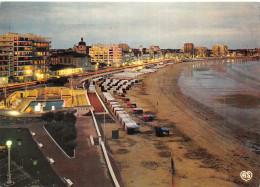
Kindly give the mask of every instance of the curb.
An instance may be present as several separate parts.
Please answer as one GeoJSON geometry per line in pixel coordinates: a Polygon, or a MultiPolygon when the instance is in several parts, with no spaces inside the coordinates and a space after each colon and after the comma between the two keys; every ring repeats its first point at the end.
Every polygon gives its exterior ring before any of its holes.
{"type": "Polygon", "coordinates": [[[65,155],[67,157],[70,159],[76,158],[75,157],[75,148],[74,151],[74,156],[72,157],[68,156],[67,154],[59,145],[49,133],[45,127],[44,128],[44,124],[43,127],[46,132],[53,141],[58,147],[65,155]]]}

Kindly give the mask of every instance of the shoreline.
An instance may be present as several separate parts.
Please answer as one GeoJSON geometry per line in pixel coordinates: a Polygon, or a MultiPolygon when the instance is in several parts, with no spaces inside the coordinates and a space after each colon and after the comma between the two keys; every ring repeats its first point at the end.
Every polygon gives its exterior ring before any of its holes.
{"type": "Polygon", "coordinates": [[[137,186],[141,184],[143,186],[167,186],[171,185],[180,186],[233,186],[246,184],[240,178],[239,173],[244,170],[251,170],[255,177],[247,185],[257,184],[257,176],[259,176],[255,154],[248,155],[245,149],[238,147],[236,138],[232,137],[234,134],[228,125],[223,123],[221,128],[215,126],[224,119],[213,113],[207,108],[181,93],[178,83],[179,77],[183,69],[188,67],[192,63],[187,63],[173,64],[158,70],[156,73],[142,76],[143,81],[129,90],[127,96],[140,107],[144,109],[144,112],[155,114],[157,119],[153,122],[144,122],[135,115],[131,114],[131,109],[127,111],[141,127],[140,134],[132,136],[126,135],[125,132],[120,130],[120,137],[117,141],[111,138],[111,130],[119,126],[117,125],[106,125],[106,134],[110,146],[115,155],[116,162],[120,165],[120,169],[123,182],[126,186],[137,186]],[[156,137],[153,128],[156,126],[166,126],[170,131],[170,136],[161,138],[156,137]],[[174,156],[176,173],[173,178],[171,174],[170,159],[171,152],[174,156]],[[136,177],[136,173],[140,174],[147,179],[142,180],[136,177]],[[133,159],[139,157],[138,161],[133,159]],[[252,169],[252,164],[256,165],[252,169]]]}

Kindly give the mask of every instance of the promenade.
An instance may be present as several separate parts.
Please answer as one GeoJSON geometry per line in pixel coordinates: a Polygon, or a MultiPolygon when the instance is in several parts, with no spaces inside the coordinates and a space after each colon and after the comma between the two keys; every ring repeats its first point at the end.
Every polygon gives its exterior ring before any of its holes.
{"type": "Polygon", "coordinates": [[[77,126],[77,141],[78,145],[75,151],[75,158],[70,158],[65,155],[58,147],[49,136],[44,129],[42,125],[30,125],[29,127],[30,131],[36,132],[36,136],[34,136],[35,141],[39,142],[43,144],[41,150],[45,156],[53,158],[55,162],[52,166],[59,176],[64,177],[69,179],[73,182],[75,187],[90,186],[100,186],[98,187],[107,186],[105,187],[113,186],[112,180],[111,180],[103,158],[102,152],[100,146],[92,146],[90,143],[89,136],[97,137],[96,131],[93,122],[91,115],[84,117],[77,117],[76,128],[77,126]]]}

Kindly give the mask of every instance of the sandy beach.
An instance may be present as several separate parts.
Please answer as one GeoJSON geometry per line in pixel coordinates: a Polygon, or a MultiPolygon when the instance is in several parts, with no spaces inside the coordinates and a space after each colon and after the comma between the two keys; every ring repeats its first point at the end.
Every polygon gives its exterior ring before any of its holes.
{"type": "Polygon", "coordinates": [[[191,63],[182,63],[180,64],[175,64],[159,69],[158,72],[141,77],[142,81],[130,89],[126,94],[132,101],[137,103],[137,106],[143,108],[144,113],[150,113],[156,115],[156,120],[149,122],[143,122],[140,116],[132,113],[131,108],[127,108],[125,103],[119,100],[121,104],[131,116],[140,126],[140,133],[133,135],[128,135],[121,129],[119,132],[119,139],[112,139],[111,135],[111,131],[115,129],[122,128],[120,124],[107,123],[102,126],[107,138],[110,147],[113,153],[115,161],[119,168],[122,180],[125,186],[242,186],[258,186],[259,170],[259,155],[240,146],[239,141],[242,136],[257,138],[257,135],[251,134],[230,124],[220,116],[216,114],[210,109],[186,96],[181,92],[178,83],[179,76],[183,69],[188,67],[191,63]],[[170,136],[166,137],[156,137],[154,128],[155,126],[166,127],[170,130],[170,136]],[[246,183],[240,177],[240,172],[244,170],[246,171],[251,170],[254,175],[252,179],[246,183]],[[173,176],[171,172],[171,154],[173,155],[175,168],[175,175],[173,176]]]}

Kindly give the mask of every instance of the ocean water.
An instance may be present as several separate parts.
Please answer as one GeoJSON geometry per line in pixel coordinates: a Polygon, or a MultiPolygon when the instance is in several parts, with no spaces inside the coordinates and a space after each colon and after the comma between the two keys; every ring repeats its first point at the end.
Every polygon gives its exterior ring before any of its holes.
{"type": "Polygon", "coordinates": [[[182,72],[179,81],[179,85],[183,93],[206,106],[211,108],[215,113],[219,114],[229,122],[251,131],[259,133],[260,131],[260,61],[230,60],[217,60],[219,61],[197,62],[192,66],[182,72]]]}

